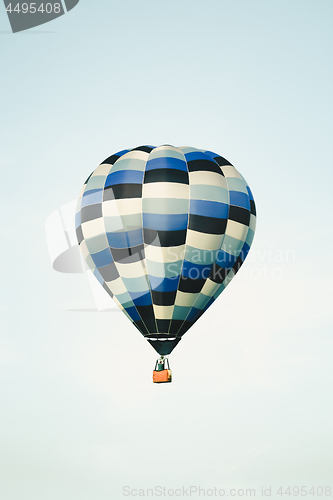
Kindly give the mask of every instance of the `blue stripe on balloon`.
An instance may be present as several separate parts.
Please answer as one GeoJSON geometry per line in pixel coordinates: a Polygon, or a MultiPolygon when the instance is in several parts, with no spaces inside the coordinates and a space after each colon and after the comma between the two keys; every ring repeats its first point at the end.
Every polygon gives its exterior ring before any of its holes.
{"type": "Polygon", "coordinates": [[[125,149],[127,150],[123,150],[116,153],[115,154],[114,156],[118,156],[120,157],[129,152],[131,150],[125,149]]]}
{"type": "Polygon", "coordinates": [[[92,254],[91,255],[92,258],[97,268],[100,268],[106,266],[114,261],[113,260],[109,247],[99,252],[92,254]]]}
{"type": "Polygon", "coordinates": [[[229,206],[226,204],[218,202],[207,201],[201,200],[190,200],[190,213],[196,215],[224,219],[228,219],[229,206]]]}
{"type": "Polygon", "coordinates": [[[212,265],[213,264],[207,265],[205,265],[195,264],[184,259],[181,273],[184,277],[192,279],[207,279],[209,275],[212,265]]]}
{"type": "Polygon", "coordinates": [[[77,229],[81,224],[81,212],[79,212],[75,214],[75,228],[77,229]]]}
{"type": "Polygon", "coordinates": [[[185,157],[187,161],[198,160],[205,160],[210,161],[211,159],[209,156],[202,152],[198,151],[194,152],[192,152],[185,154],[185,157]]]}
{"type": "Polygon", "coordinates": [[[95,193],[100,192],[103,194],[103,188],[98,188],[94,189],[86,190],[83,194],[83,198],[89,195],[91,195],[95,193]]]}
{"type": "Polygon", "coordinates": [[[250,204],[249,197],[247,194],[237,191],[229,191],[229,200],[230,205],[238,206],[250,210],[250,204]]]}
{"type": "Polygon", "coordinates": [[[186,316],[186,321],[193,322],[195,322],[200,314],[202,313],[202,310],[194,307],[193,306],[189,313],[187,317],[186,316]]]}
{"type": "Polygon", "coordinates": [[[249,186],[246,186],[249,196],[250,200],[254,201],[253,195],[249,186]]]}
{"type": "Polygon", "coordinates": [[[132,307],[125,308],[125,310],[127,313],[131,318],[134,321],[140,320],[141,318],[137,310],[134,306],[130,306],[132,307]]]}
{"type": "Polygon", "coordinates": [[[97,268],[96,267],[93,271],[93,273],[94,275],[101,285],[105,284],[104,283],[104,279],[101,275],[97,268]]]}
{"type": "Polygon", "coordinates": [[[149,280],[151,287],[152,290],[160,292],[165,292],[174,291],[178,289],[179,276],[178,276],[171,278],[161,278],[149,275],[149,280]]]}
{"type": "Polygon", "coordinates": [[[213,160],[215,161],[214,158],[219,156],[219,155],[211,151],[206,150],[204,154],[208,156],[213,160]]]}
{"type": "Polygon", "coordinates": [[[125,248],[134,247],[143,244],[143,233],[141,228],[130,231],[125,232],[108,232],[107,237],[110,248],[125,248]]]}
{"type": "Polygon", "coordinates": [[[214,297],[211,297],[207,304],[205,306],[203,310],[204,311],[206,311],[215,300],[214,297]]]}
{"type": "Polygon", "coordinates": [[[151,293],[139,292],[129,292],[130,295],[135,306],[144,306],[151,305],[152,303],[151,293]]]}
{"type": "Polygon", "coordinates": [[[103,189],[95,189],[97,190],[92,190],[85,192],[82,198],[81,203],[81,208],[82,208],[86,206],[98,203],[101,203],[103,200],[103,189]]]}
{"type": "Polygon", "coordinates": [[[216,260],[216,264],[223,268],[228,269],[232,268],[232,267],[235,262],[237,258],[237,257],[232,255],[228,253],[223,250],[220,250],[217,256],[216,260]]]}
{"type": "Polygon", "coordinates": [[[250,246],[246,243],[244,243],[243,247],[239,256],[240,257],[241,257],[243,261],[244,261],[248,254],[250,249],[250,246]]]}
{"type": "Polygon", "coordinates": [[[147,229],[153,229],[163,231],[174,231],[186,229],[188,224],[188,214],[157,214],[143,213],[143,227],[147,229]]]}
{"type": "Polygon", "coordinates": [[[109,174],[106,180],[105,187],[108,187],[113,185],[122,184],[142,184],[143,180],[144,172],[136,170],[120,170],[109,174]]]}
{"type": "Polygon", "coordinates": [[[187,166],[186,161],[171,157],[159,157],[148,161],[146,167],[146,171],[157,169],[164,169],[166,168],[182,170],[187,172],[187,166]]]}

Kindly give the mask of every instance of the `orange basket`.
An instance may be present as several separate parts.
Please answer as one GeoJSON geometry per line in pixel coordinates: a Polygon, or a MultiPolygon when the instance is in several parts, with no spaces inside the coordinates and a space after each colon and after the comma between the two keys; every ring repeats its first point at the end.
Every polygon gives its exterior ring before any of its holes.
{"type": "Polygon", "coordinates": [[[156,383],[168,383],[172,381],[172,373],[170,369],[168,359],[164,359],[156,362],[155,369],[153,372],[153,382],[156,383]],[[162,367],[163,365],[163,369],[161,369],[162,367]]]}

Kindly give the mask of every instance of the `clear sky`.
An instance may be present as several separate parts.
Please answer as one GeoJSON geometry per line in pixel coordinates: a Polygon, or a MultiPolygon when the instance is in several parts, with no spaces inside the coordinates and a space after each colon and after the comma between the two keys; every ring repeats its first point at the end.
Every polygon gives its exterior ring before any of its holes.
{"type": "Polygon", "coordinates": [[[1,232],[0,435],[0,496],[5,500],[122,500],[125,485],[133,489],[190,487],[237,489],[271,487],[274,500],[278,486],[333,486],[332,317],[332,156],[332,93],[333,5],[331,0],[205,0],[80,1],[75,9],[51,23],[13,35],[4,9],[0,4],[1,108],[0,134],[1,198],[1,232]],[[210,149],[229,159],[244,176],[253,191],[258,211],[257,233],[248,260],[230,286],[186,335],[170,358],[174,379],[173,384],[153,385],[151,379],[156,353],[120,312],[99,313],[70,311],[94,305],[85,276],[60,274],[52,270],[47,252],[44,224],[49,214],[78,195],[85,179],[104,158],[123,148],[164,143],[210,149]]]}

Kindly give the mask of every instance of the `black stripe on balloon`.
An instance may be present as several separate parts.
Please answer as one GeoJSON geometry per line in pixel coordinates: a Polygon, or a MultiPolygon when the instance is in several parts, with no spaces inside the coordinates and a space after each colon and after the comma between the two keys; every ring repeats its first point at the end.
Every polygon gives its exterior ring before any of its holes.
{"type": "Polygon", "coordinates": [[[173,334],[179,336],[181,336],[191,327],[193,323],[188,321],[181,320],[177,320],[173,319],[171,322],[170,328],[169,330],[169,334],[173,334]]]}
{"type": "Polygon", "coordinates": [[[125,264],[138,262],[144,260],[144,245],[140,244],[139,246],[133,247],[118,249],[120,248],[110,248],[114,261],[119,263],[123,263],[125,264]]]}
{"type": "Polygon", "coordinates": [[[113,281],[119,278],[119,274],[115,265],[114,261],[106,266],[98,268],[99,271],[104,280],[104,281],[108,282],[113,281]]]}
{"type": "Polygon", "coordinates": [[[180,336],[184,335],[189,328],[193,325],[193,322],[191,321],[184,321],[178,333],[178,336],[180,336]]]}
{"type": "Polygon", "coordinates": [[[135,148],[130,151],[142,151],[148,153],[149,153],[154,149],[156,148],[153,147],[145,146],[142,146],[135,148]]]}
{"type": "Polygon", "coordinates": [[[193,214],[190,214],[189,219],[189,224],[188,229],[203,233],[210,234],[224,234],[225,232],[227,221],[226,219],[221,219],[209,217],[202,216],[193,214]]]}
{"type": "Polygon", "coordinates": [[[156,319],[157,328],[159,333],[166,333],[169,331],[170,321],[172,320],[168,319],[156,319]]]}
{"type": "Polygon", "coordinates": [[[217,173],[221,175],[223,175],[218,165],[213,161],[202,159],[199,159],[195,160],[191,160],[187,162],[189,172],[202,171],[212,172],[217,173]]]}
{"type": "Polygon", "coordinates": [[[211,280],[220,285],[224,280],[230,270],[220,266],[214,262],[214,263],[210,271],[209,278],[211,280]]]}
{"type": "Polygon", "coordinates": [[[80,225],[76,230],[76,234],[79,246],[80,244],[83,240],[84,239],[83,235],[82,228],[80,225]]]}
{"type": "Polygon", "coordinates": [[[235,272],[236,274],[242,265],[243,263],[243,262],[242,258],[239,256],[234,264],[232,268],[235,272]]]}
{"type": "Polygon", "coordinates": [[[110,186],[104,188],[103,197],[103,201],[115,199],[136,198],[142,198],[142,184],[118,184],[110,186]]]}
{"type": "Polygon", "coordinates": [[[182,292],[195,293],[196,293],[200,292],[203,287],[206,280],[207,279],[192,279],[187,277],[181,276],[178,289],[182,292]]]}
{"type": "Polygon", "coordinates": [[[174,305],[176,294],[177,291],[164,292],[160,292],[152,290],[152,300],[154,305],[163,306],[170,306],[174,305]]]}
{"type": "Polygon", "coordinates": [[[100,218],[103,216],[102,211],[102,203],[98,203],[98,204],[89,205],[82,208],[81,209],[81,223],[82,225],[85,221],[86,222],[100,218]]]}
{"type": "Polygon", "coordinates": [[[161,247],[166,247],[177,246],[185,244],[187,229],[176,231],[159,231],[151,229],[143,228],[144,236],[144,240],[145,244],[161,247]]]}
{"type": "Polygon", "coordinates": [[[250,214],[249,210],[246,209],[241,207],[235,206],[230,205],[228,218],[233,221],[240,223],[244,225],[249,226],[250,222],[250,214]]]}
{"type": "Polygon", "coordinates": [[[183,320],[174,320],[174,318],[171,322],[169,330],[169,333],[172,334],[176,335],[180,329],[183,323],[183,320]]]}
{"type": "Polygon", "coordinates": [[[160,169],[146,170],[144,179],[144,183],[168,182],[172,183],[189,184],[188,172],[181,170],[169,168],[162,168],[160,169]]]}
{"type": "Polygon", "coordinates": [[[226,269],[219,266],[218,264],[214,263],[210,272],[209,279],[218,284],[221,284],[224,280],[230,270],[231,269],[226,269]]]}
{"type": "Polygon", "coordinates": [[[143,306],[137,305],[134,303],[135,306],[139,314],[149,330],[148,323],[147,325],[147,320],[149,320],[152,318],[154,318],[154,312],[152,304],[143,306]]]}
{"type": "Polygon", "coordinates": [[[113,155],[109,157],[102,162],[102,164],[108,164],[112,165],[121,157],[118,155],[113,155]]]}
{"type": "Polygon", "coordinates": [[[216,156],[215,158],[214,156],[214,159],[218,165],[223,166],[233,166],[229,161],[224,158],[220,156],[216,156]]]}
{"type": "Polygon", "coordinates": [[[148,330],[145,326],[145,325],[142,320],[138,320],[133,322],[134,326],[139,330],[142,335],[146,335],[149,334],[148,330]]]}
{"type": "Polygon", "coordinates": [[[252,200],[250,200],[250,202],[251,214],[256,216],[256,209],[255,202],[252,200]]]}
{"type": "MultiPolygon", "coordinates": [[[[157,333],[157,328],[155,320],[154,315],[153,316],[147,317],[144,321],[145,324],[148,332],[150,334],[157,333]]],[[[138,306],[137,309],[140,314],[140,310],[138,306]]],[[[147,307],[145,306],[139,306],[142,307],[147,307]]],[[[153,314],[152,312],[151,314],[153,314]]]]}

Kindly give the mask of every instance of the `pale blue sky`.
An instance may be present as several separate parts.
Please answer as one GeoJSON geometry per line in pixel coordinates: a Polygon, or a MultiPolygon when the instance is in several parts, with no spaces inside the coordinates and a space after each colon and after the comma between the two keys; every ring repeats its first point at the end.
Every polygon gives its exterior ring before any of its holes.
{"type": "Polygon", "coordinates": [[[329,0],[236,1],[83,1],[67,15],[37,29],[13,35],[4,9],[0,5],[1,105],[0,142],[2,230],[0,369],[1,412],[0,493],[5,500],[121,500],[124,485],[136,488],[189,486],[239,488],[267,485],[329,485],[333,466],[332,341],[332,178],[332,81],[333,3],[329,0]],[[210,149],[228,158],[245,177],[254,194],[258,211],[257,234],[247,263],[208,313],[188,332],[171,357],[174,382],[164,387],[150,383],[156,354],[121,313],[75,313],[67,310],[93,305],[85,277],[55,273],[49,265],[43,222],[51,212],[77,196],[86,177],[104,158],[118,150],[146,143],[184,145],[210,149]]]}

